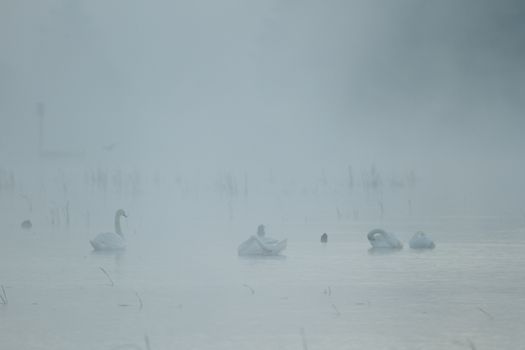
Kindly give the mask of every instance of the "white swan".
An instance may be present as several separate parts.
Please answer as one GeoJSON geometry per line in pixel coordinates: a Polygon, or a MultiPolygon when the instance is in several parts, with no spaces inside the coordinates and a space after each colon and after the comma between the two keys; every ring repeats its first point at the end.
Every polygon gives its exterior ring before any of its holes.
{"type": "Polygon", "coordinates": [[[238,254],[241,256],[252,256],[256,255],[261,256],[269,256],[278,255],[286,248],[287,244],[287,239],[281,241],[265,237],[265,229],[264,225],[260,225],[259,224],[256,237],[255,235],[239,245],[238,250],[238,254]]]}
{"type": "Polygon", "coordinates": [[[120,219],[122,216],[127,217],[125,211],[121,209],[118,209],[115,215],[115,232],[101,233],[92,240],[90,242],[93,247],[95,251],[106,251],[125,250],[126,246],[123,234],[121,230],[120,219]]]}
{"type": "Polygon", "coordinates": [[[387,232],[381,229],[374,229],[368,233],[367,237],[373,248],[392,249],[401,249],[403,246],[401,242],[396,238],[394,234],[387,232]]]}
{"type": "Polygon", "coordinates": [[[431,249],[435,248],[435,244],[432,239],[425,235],[425,233],[421,231],[419,231],[414,234],[414,236],[410,239],[409,244],[410,248],[415,249],[431,249]]]}

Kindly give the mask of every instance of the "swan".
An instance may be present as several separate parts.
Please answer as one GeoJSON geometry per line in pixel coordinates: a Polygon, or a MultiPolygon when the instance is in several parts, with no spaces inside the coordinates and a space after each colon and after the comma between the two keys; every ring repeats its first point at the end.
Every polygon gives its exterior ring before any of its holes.
{"type": "Polygon", "coordinates": [[[394,234],[387,232],[381,229],[374,229],[368,233],[367,237],[373,248],[401,249],[403,246],[401,242],[396,238],[394,234]]]}
{"type": "Polygon", "coordinates": [[[410,248],[415,249],[431,249],[435,248],[435,244],[432,239],[425,235],[425,233],[421,231],[419,231],[414,234],[414,236],[410,239],[409,244],[410,248]]]}
{"type": "Polygon", "coordinates": [[[247,240],[239,245],[238,250],[238,255],[243,256],[254,256],[252,255],[261,256],[269,256],[278,255],[286,248],[287,244],[287,239],[281,241],[265,237],[265,229],[264,225],[259,225],[257,230],[257,234],[251,237],[247,240]]]}
{"type": "Polygon", "coordinates": [[[120,221],[120,217],[128,217],[123,209],[116,210],[115,219],[115,232],[100,233],[92,240],[90,242],[93,247],[95,251],[108,251],[125,250],[126,246],[123,234],[121,230],[120,221]]]}

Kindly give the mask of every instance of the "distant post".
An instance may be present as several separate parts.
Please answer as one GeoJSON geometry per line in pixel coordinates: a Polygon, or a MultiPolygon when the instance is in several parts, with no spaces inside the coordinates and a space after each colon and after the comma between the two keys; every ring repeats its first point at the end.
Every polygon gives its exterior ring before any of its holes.
{"type": "Polygon", "coordinates": [[[38,102],[36,105],[36,109],[38,120],[39,133],[38,138],[38,142],[39,152],[40,156],[42,154],[44,149],[43,146],[43,142],[44,134],[43,136],[44,128],[45,104],[42,102],[38,102]]]}

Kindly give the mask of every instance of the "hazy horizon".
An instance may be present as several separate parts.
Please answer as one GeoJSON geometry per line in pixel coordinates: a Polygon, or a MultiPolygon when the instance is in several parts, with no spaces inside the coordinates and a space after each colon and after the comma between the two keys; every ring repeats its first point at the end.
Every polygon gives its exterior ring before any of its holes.
{"type": "Polygon", "coordinates": [[[272,176],[284,183],[298,183],[313,187],[323,177],[341,192],[351,166],[356,186],[363,188],[366,175],[375,167],[381,178],[384,189],[414,173],[417,180],[417,204],[425,215],[433,215],[437,205],[441,214],[455,215],[468,202],[471,215],[524,215],[525,169],[523,158],[525,50],[523,43],[525,6],[518,1],[397,1],[327,1],[215,2],[66,1],[10,1],[0,4],[0,156],[5,170],[14,169],[21,178],[30,178],[49,161],[39,159],[37,103],[45,104],[43,151],[73,152],[84,157],[50,162],[48,167],[68,169],[129,169],[153,178],[155,173],[193,178],[198,174],[202,188],[231,172],[240,184],[249,175],[251,188],[259,188],[264,198],[264,179],[272,176]]]}

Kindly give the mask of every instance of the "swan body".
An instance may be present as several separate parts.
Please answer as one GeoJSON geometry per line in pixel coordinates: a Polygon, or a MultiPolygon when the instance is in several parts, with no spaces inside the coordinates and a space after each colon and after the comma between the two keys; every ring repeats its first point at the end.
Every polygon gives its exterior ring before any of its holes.
{"type": "Polygon", "coordinates": [[[238,255],[243,256],[271,256],[278,255],[286,248],[287,244],[287,240],[277,240],[265,237],[264,226],[259,224],[257,235],[252,236],[247,240],[239,245],[238,250],[238,255]]]}
{"type": "Polygon", "coordinates": [[[425,233],[421,231],[419,231],[414,234],[414,236],[410,239],[409,244],[410,248],[415,249],[431,249],[435,248],[435,244],[432,239],[425,235],[425,233]]]}
{"type": "Polygon", "coordinates": [[[127,217],[126,213],[120,208],[115,215],[115,232],[100,233],[92,240],[90,242],[93,247],[94,251],[109,251],[126,250],[126,244],[120,225],[120,219],[122,216],[127,217]]]}
{"type": "Polygon", "coordinates": [[[392,249],[401,249],[403,246],[401,242],[397,238],[394,234],[387,232],[381,229],[374,229],[368,233],[367,237],[369,241],[373,248],[392,249]]]}
{"type": "Polygon", "coordinates": [[[100,251],[124,250],[126,247],[125,241],[122,237],[115,233],[111,232],[107,232],[105,233],[101,233],[95,237],[96,238],[90,241],[95,251],[100,251]]]}

